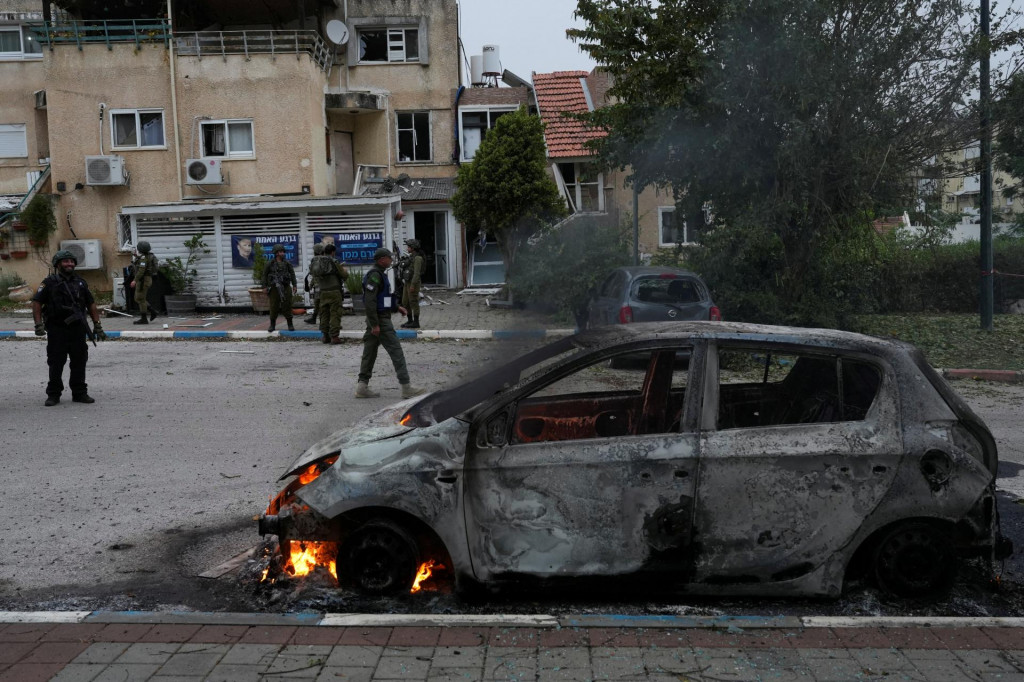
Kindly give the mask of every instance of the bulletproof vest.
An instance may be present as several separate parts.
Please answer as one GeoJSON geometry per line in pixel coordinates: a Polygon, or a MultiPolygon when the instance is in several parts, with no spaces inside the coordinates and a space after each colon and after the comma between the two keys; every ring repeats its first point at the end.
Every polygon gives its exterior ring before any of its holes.
{"type": "Polygon", "coordinates": [[[332,257],[324,255],[319,255],[314,257],[311,263],[310,269],[315,279],[317,287],[322,291],[341,290],[342,283],[338,274],[336,262],[332,257]]]}
{"type": "Polygon", "coordinates": [[[157,261],[155,256],[151,253],[137,255],[134,264],[136,276],[140,278],[147,276],[154,277],[157,272],[157,261]]]}
{"type": "MultiPolygon", "coordinates": [[[[82,278],[76,275],[67,280],[60,275],[50,275],[43,281],[49,296],[48,302],[43,306],[43,312],[46,318],[53,322],[66,322],[71,315],[82,315],[85,307],[85,297],[84,293],[87,289],[87,284],[82,278]]],[[[75,322],[67,322],[72,325],[75,322]]]]}
{"type": "MultiPolygon", "coordinates": [[[[380,273],[381,285],[377,292],[377,312],[391,312],[392,308],[385,306],[385,297],[391,296],[390,283],[385,273],[378,268],[374,267],[367,271],[363,278],[363,288],[365,292],[369,276],[375,272],[380,273]]],[[[392,299],[392,306],[394,306],[394,299],[392,299]]]]}
{"type": "Polygon", "coordinates": [[[280,284],[283,285],[291,285],[291,277],[287,261],[278,262],[276,259],[267,264],[268,281],[272,285],[280,284]]]}

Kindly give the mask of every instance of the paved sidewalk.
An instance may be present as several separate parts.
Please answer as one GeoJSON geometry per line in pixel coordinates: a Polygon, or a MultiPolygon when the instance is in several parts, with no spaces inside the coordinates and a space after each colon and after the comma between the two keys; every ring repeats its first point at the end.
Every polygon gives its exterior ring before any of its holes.
{"type": "Polygon", "coordinates": [[[572,625],[573,619],[522,616],[426,617],[427,625],[388,625],[388,617],[241,614],[99,613],[89,614],[4,614],[6,622],[20,617],[41,621],[0,624],[0,681],[25,682],[50,679],[71,682],[142,681],[349,680],[743,680],[802,680],[822,682],[857,680],[989,681],[1018,682],[1024,679],[1024,630],[1017,619],[938,619],[881,625],[859,619],[653,618],[580,617],[584,624],[572,625]]]}
{"type": "MultiPolygon", "coordinates": [[[[549,317],[518,310],[490,307],[490,297],[479,295],[458,295],[455,291],[442,291],[429,294],[435,302],[421,304],[421,330],[398,329],[399,337],[405,339],[428,338],[490,338],[520,335],[540,336],[572,333],[571,325],[556,323],[549,317]]],[[[284,318],[278,318],[277,332],[267,333],[268,319],[267,314],[245,313],[203,313],[191,318],[161,316],[148,325],[133,325],[137,315],[129,317],[110,312],[103,321],[103,326],[110,339],[146,338],[205,339],[227,338],[320,340],[318,326],[306,324],[301,315],[294,318],[296,332],[287,332],[284,318]]],[[[16,313],[0,313],[0,338],[35,338],[30,310],[26,309],[16,313]]],[[[342,319],[342,338],[361,339],[364,332],[364,319],[347,308],[342,319]]],[[[396,314],[392,318],[397,328],[405,319],[396,314]]]]}

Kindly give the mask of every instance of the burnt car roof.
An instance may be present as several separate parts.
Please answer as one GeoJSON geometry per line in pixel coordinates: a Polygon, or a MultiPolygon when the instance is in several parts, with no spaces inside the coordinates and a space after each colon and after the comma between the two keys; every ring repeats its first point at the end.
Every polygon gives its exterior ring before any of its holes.
{"type": "Polygon", "coordinates": [[[523,370],[542,360],[574,349],[591,350],[635,342],[665,340],[706,339],[780,343],[825,349],[853,350],[889,357],[919,352],[911,344],[839,330],[775,326],[732,322],[687,321],[683,322],[662,322],[604,326],[563,338],[525,354],[476,378],[450,388],[430,394],[411,408],[401,422],[414,426],[424,426],[464,413],[487,398],[519,382],[523,370]]]}

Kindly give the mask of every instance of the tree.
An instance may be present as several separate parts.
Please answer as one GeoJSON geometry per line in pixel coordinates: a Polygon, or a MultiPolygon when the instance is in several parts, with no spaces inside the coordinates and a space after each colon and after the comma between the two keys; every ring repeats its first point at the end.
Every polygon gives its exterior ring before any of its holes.
{"type": "Polygon", "coordinates": [[[565,204],[554,182],[547,174],[542,121],[521,107],[518,111],[501,116],[480,144],[473,161],[460,167],[455,181],[456,191],[451,200],[454,216],[468,228],[481,230],[495,237],[503,254],[507,283],[520,248],[528,237],[566,214],[565,204]]]}
{"type": "MultiPolygon", "coordinates": [[[[611,93],[619,102],[589,115],[590,121],[609,130],[608,137],[593,142],[605,161],[616,168],[631,167],[635,184],[672,187],[677,198],[677,215],[698,231],[705,225],[702,211],[710,201],[714,228],[733,230],[733,237],[714,240],[707,248],[741,248],[747,230],[755,243],[772,244],[771,277],[755,267],[745,283],[780,299],[772,321],[817,322],[814,311],[828,308],[820,292],[832,289],[815,278],[832,276],[817,264],[823,251],[842,253],[845,238],[859,243],[873,218],[909,205],[915,189],[910,179],[928,158],[976,138],[976,127],[964,104],[973,82],[977,47],[968,26],[974,8],[959,0],[581,0],[576,11],[585,26],[568,33],[615,77],[611,93]]],[[[732,264],[725,258],[708,257],[706,262],[734,268],[753,261],[764,267],[764,253],[732,264]]],[[[704,273],[714,286],[715,273],[704,273]]]]}
{"type": "MultiPolygon", "coordinates": [[[[993,164],[996,169],[1007,174],[1011,179],[1001,187],[1003,196],[1009,198],[1019,197],[1024,179],[1024,74],[1018,73],[1006,84],[993,108],[994,135],[993,164]]],[[[1016,214],[1013,227],[1014,234],[1024,235],[1024,216],[1016,214]]]]}

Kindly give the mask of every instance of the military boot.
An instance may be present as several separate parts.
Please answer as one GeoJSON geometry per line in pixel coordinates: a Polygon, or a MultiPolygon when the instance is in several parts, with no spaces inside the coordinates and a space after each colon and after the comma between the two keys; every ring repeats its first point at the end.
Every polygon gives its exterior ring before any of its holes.
{"type": "Polygon", "coordinates": [[[287,327],[289,331],[295,331],[295,330],[292,318],[288,318],[287,321],[287,327]]]}
{"type": "Polygon", "coordinates": [[[271,320],[267,331],[270,332],[274,332],[276,328],[276,318],[272,320],[271,320]]]}
{"type": "Polygon", "coordinates": [[[331,337],[330,342],[331,344],[336,345],[340,345],[342,342],[341,338],[337,336],[333,337],[331,337]]]}
{"type": "Polygon", "coordinates": [[[415,314],[407,325],[402,325],[412,329],[416,329],[420,328],[419,320],[419,316],[415,314]]]}
{"type": "Polygon", "coordinates": [[[48,395],[48,396],[44,404],[46,407],[57,405],[60,401],[60,395],[48,395]]]}
{"type": "Polygon", "coordinates": [[[379,397],[379,393],[371,390],[366,382],[358,382],[355,394],[355,398],[372,398],[379,397]]]}
{"type": "Polygon", "coordinates": [[[322,333],[322,338],[321,342],[324,344],[330,344],[331,342],[331,338],[329,334],[327,333],[322,333]]]}
{"type": "Polygon", "coordinates": [[[407,321],[400,325],[401,328],[408,328],[412,326],[413,322],[413,318],[410,314],[407,320],[407,321]]]}
{"type": "Polygon", "coordinates": [[[152,321],[156,319],[158,315],[157,311],[155,309],[151,309],[149,312],[149,320],[152,321]]]}
{"type": "Polygon", "coordinates": [[[424,393],[425,389],[421,387],[415,387],[410,383],[405,384],[401,384],[401,396],[403,399],[415,397],[424,393]]]}
{"type": "Polygon", "coordinates": [[[317,316],[315,314],[313,315],[307,316],[307,317],[303,319],[306,324],[312,325],[316,324],[317,320],[317,316]]]}
{"type": "Polygon", "coordinates": [[[149,321],[146,313],[142,313],[140,319],[134,321],[133,324],[138,325],[144,324],[148,324],[149,321]]]}

